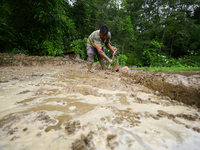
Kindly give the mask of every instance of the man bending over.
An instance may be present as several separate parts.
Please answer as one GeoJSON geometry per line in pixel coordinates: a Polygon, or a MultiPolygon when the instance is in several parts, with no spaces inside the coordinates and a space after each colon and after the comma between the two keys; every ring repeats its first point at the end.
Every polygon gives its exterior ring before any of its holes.
{"type": "Polygon", "coordinates": [[[104,42],[106,46],[106,47],[113,51],[113,53],[115,52],[116,48],[112,47],[109,42],[110,42],[111,36],[111,32],[110,34],[109,29],[107,25],[102,25],[104,26],[101,26],[100,30],[97,30],[90,34],[90,35],[87,41],[87,49],[88,61],[87,63],[88,67],[88,71],[90,71],[92,67],[94,60],[94,54],[97,53],[97,56],[99,61],[103,71],[104,69],[105,71],[105,60],[106,60],[111,64],[114,62],[106,56],[104,47],[103,46],[104,42]]]}

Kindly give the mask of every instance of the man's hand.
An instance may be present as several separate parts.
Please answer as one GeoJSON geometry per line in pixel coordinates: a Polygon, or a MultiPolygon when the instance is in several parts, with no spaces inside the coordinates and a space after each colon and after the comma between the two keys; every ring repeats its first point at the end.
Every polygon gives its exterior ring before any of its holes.
{"type": "Polygon", "coordinates": [[[106,47],[111,50],[112,50],[114,54],[114,52],[118,50],[117,49],[116,47],[113,47],[109,44],[111,43],[105,43],[106,47]]]}
{"type": "Polygon", "coordinates": [[[116,47],[112,48],[114,49],[114,52],[112,53],[116,54],[117,50],[117,48],[116,47]]]}

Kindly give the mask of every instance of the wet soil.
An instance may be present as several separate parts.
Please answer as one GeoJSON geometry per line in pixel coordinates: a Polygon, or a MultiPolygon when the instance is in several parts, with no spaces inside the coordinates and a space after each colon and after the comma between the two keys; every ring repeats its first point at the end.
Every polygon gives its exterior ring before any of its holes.
{"type": "Polygon", "coordinates": [[[158,95],[162,95],[167,96],[174,100],[176,100],[180,102],[182,102],[188,105],[194,105],[198,107],[200,107],[200,75],[193,75],[188,77],[177,74],[168,74],[160,72],[152,73],[144,71],[126,71],[128,72],[123,72],[123,77],[125,77],[125,81],[130,84],[134,83],[135,84],[140,84],[153,90],[156,91],[158,95]]]}
{"type": "Polygon", "coordinates": [[[85,150],[89,149],[93,150],[128,149],[134,149],[138,150],[143,149],[198,149],[200,145],[199,139],[200,135],[200,76],[198,73],[190,76],[185,76],[178,74],[154,73],[150,73],[142,71],[131,70],[119,72],[112,72],[111,70],[101,71],[99,64],[94,64],[92,72],[87,72],[86,62],[82,60],[68,60],[64,58],[56,57],[45,57],[4,54],[0,53],[0,149],[64,149],[85,150]]]}
{"type": "Polygon", "coordinates": [[[178,72],[165,72],[163,73],[170,74],[177,74],[188,77],[195,75],[200,75],[200,71],[180,71],[178,72]]]}

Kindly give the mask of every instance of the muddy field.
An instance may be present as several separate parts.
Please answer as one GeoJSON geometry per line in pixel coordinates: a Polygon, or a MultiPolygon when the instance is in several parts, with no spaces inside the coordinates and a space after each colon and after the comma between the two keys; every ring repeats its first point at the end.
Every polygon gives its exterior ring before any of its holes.
{"type": "Polygon", "coordinates": [[[156,149],[170,149],[178,150],[199,149],[200,145],[200,76],[198,72],[189,76],[185,76],[178,74],[148,73],[144,71],[140,71],[132,70],[119,72],[101,71],[98,64],[93,65],[93,73],[88,73],[85,61],[81,60],[68,60],[58,57],[30,57],[23,55],[9,55],[0,53],[0,150],[15,149],[48,149],[99,150],[122,150],[133,149],[138,150],[145,149],[149,150],[156,149]]]}

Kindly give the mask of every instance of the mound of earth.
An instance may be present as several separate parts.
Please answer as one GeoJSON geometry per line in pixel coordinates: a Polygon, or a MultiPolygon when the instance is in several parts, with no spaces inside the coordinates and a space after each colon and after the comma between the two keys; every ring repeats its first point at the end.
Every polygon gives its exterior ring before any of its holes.
{"type": "Polygon", "coordinates": [[[122,78],[129,84],[140,84],[153,90],[159,95],[162,95],[170,97],[170,98],[189,105],[195,105],[200,108],[200,75],[193,75],[188,77],[177,74],[173,74],[159,73],[152,73],[144,71],[139,71],[133,70],[135,71],[127,71],[120,74],[122,74],[122,78]]]}

